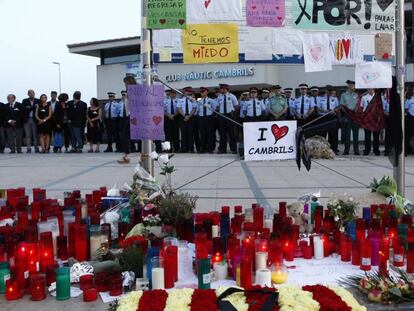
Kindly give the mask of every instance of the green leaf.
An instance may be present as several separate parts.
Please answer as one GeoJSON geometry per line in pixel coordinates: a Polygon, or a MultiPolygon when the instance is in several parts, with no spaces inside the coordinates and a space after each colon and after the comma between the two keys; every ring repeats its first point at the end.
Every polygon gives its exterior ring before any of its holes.
{"type": "Polygon", "coordinates": [[[397,297],[402,298],[402,294],[400,290],[398,288],[394,287],[392,288],[391,288],[388,290],[389,292],[390,293],[397,297]]]}
{"type": "Polygon", "coordinates": [[[397,194],[396,193],[396,189],[392,187],[394,186],[388,185],[381,185],[377,187],[376,191],[385,195],[389,196],[397,194]]]}

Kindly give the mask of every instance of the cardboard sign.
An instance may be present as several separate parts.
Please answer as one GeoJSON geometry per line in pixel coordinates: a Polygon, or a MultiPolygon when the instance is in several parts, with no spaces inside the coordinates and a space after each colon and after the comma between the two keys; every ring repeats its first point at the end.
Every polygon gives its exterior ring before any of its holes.
{"type": "Polygon", "coordinates": [[[357,89],[378,88],[392,88],[392,66],[391,62],[380,62],[374,61],[372,62],[365,62],[356,64],[355,71],[355,80],[357,89]]]}
{"type": "Polygon", "coordinates": [[[388,60],[390,59],[392,55],[392,51],[393,41],[392,34],[386,33],[380,33],[375,35],[375,56],[376,60],[388,60]]]}
{"type": "Polygon", "coordinates": [[[164,97],[164,86],[160,85],[153,85],[149,86],[145,85],[132,85],[128,87],[128,97],[130,104],[130,117],[131,139],[136,140],[165,140],[164,127],[164,107],[163,103],[164,97]]]}
{"type": "Polygon", "coordinates": [[[173,28],[184,29],[186,26],[186,0],[147,0],[147,27],[150,29],[169,29],[173,28]]]}
{"type": "Polygon", "coordinates": [[[245,161],[285,160],[296,158],[296,135],[297,125],[296,121],[279,121],[277,122],[251,122],[243,124],[244,142],[244,155],[245,161]]]}
{"type": "Polygon", "coordinates": [[[221,21],[225,22],[234,21],[241,21],[243,17],[242,16],[242,4],[241,0],[187,0],[187,20],[188,24],[194,24],[207,23],[210,21],[221,21]]]}
{"type": "Polygon", "coordinates": [[[285,20],[285,0],[247,0],[246,7],[247,26],[258,27],[280,27],[284,26],[285,20]]]}
{"type": "Polygon", "coordinates": [[[327,33],[309,33],[303,37],[303,45],[305,65],[305,72],[311,72],[328,71],[332,70],[332,59],[329,46],[330,44],[329,37],[327,33]]]}
{"type": "Polygon", "coordinates": [[[183,58],[185,64],[208,63],[224,63],[239,62],[238,31],[238,26],[235,24],[195,24],[193,25],[189,25],[183,32],[183,58]]]}

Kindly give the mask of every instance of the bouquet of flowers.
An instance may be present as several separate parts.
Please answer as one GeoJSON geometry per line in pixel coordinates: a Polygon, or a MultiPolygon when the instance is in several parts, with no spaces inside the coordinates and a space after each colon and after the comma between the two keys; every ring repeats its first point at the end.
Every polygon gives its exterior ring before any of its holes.
{"type": "Polygon", "coordinates": [[[143,218],[143,222],[144,226],[148,227],[159,226],[161,225],[161,219],[159,215],[160,214],[155,214],[157,215],[149,215],[143,218]]]}
{"type": "Polygon", "coordinates": [[[345,196],[344,198],[338,198],[334,197],[328,204],[327,206],[330,211],[330,216],[334,217],[335,222],[340,230],[340,231],[344,231],[348,222],[353,221],[357,218],[356,216],[356,212],[359,208],[359,204],[352,199],[354,198],[345,196]]]}

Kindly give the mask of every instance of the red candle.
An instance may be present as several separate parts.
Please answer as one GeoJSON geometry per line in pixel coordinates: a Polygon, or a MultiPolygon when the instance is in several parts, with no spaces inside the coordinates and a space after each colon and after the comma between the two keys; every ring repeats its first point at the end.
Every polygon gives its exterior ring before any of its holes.
{"type": "Polygon", "coordinates": [[[260,230],[263,228],[264,216],[264,208],[258,206],[253,209],[253,221],[255,225],[256,230],[260,230]]]}
{"type": "Polygon", "coordinates": [[[388,276],[389,255],[389,238],[385,236],[381,240],[380,244],[379,261],[379,273],[383,276],[388,276]]]}
{"type": "Polygon", "coordinates": [[[57,239],[57,257],[62,260],[67,260],[68,258],[68,252],[67,241],[67,237],[65,236],[58,236],[57,239]]]}
{"type": "Polygon", "coordinates": [[[408,242],[407,257],[407,269],[406,267],[407,273],[414,273],[414,242],[410,241],[408,242]]]}
{"type": "Polygon", "coordinates": [[[349,236],[342,236],[341,241],[340,249],[341,255],[341,261],[342,261],[346,262],[351,261],[351,254],[352,242],[349,236]]]}
{"type": "Polygon", "coordinates": [[[83,291],[94,287],[94,281],[93,283],[94,276],[91,274],[85,274],[87,275],[82,275],[79,280],[80,282],[80,289],[83,290],[83,291]]]}
{"type": "Polygon", "coordinates": [[[17,251],[15,257],[15,263],[16,267],[15,272],[16,276],[16,280],[18,284],[21,289],[26,289],[29,285],[29,279],[28,258],[28,252],[27,247],[25,242],[20,242],[17,247],[17,251]]]}
{"type": "Polygon", "coordinates": [[[173,247],[178,248],[175,246],[168,246],[164,252],[163,256],[164,258],[164,285],[166,289],[173,288],[176,279],[176,275],[175,272],[177,268],[175,258],[176,254],[172,251],[171,247],[173,247]]]}
{"type": "Polygon", "coordinates": [[[36,274],[30,277],[30,288],[31,300],[36,301],[40,301],[46,299],[45,282],[45,276],[36,274]]]}
{"type": "Polygon", "coordinates": [[[404,245],[405,243],[403,238],[398,238],[397,243],[395,243],[394,248],[394,252],[393,265],[397,267],[403,267],[404,265],[404,245]]]}
{"type": "Polygon", "coordinates": [[[75,243],[75,258],[79,261],[86,261],[88,256],[86,255],[88,254],[87,250],[86,229],[86,225],[84,224],[75,224],[75,234],[76,238],[75,243]]]}
{"type": "Polygon", "coordinates": [[[309,245],[304,245],[306,246],[303,246],[302,250],[304,259],[312,259],[313,255],[313,247],[309,245]]]}
{"type": "Polygon", "coordinates": [[[54,264],[46,267],[46,285],[49,286],[54,282],[56,281],[56,270],[58,267],[58,265],[54,264]]]}
{"type": "Polygon", "coordinates": [[[223,257],[220,252],[216,252],[212,258],[212,265],[214,265],[214,263],[218,263],[222,262],[223,258],[223,257]]]}
{"type": "Polygon", "coordinates": [[[45,272],[46,268],[48,265],[52,265],[55,263],[54,261],[53,246],[52,237],[52,233],[50,232],[44,232],[40,234],[39,250],[40,270],[41,272],[45,272]]]}
{"type": "Polygon", "coordinates": [[[283,247],[283,251],[284,259],[287,261],[293,261],[294,259],[294,254],[295,248],[293,244],[289,241],[288,240],[284,242],[283,247]]]}
{"type": "Polygon", "coordinates": [[[243,257],[240,264],[240,284],[242,288],[247,289],[251,288],[252,286],[252,261],[247,257],[243,257]]]}
{"type": "Polygon", "coordinates": [[[68,257],[74,257],[75,255],[75,239],[76,241],[75,232],[75,223],[69,223],[68,226],[68,257]]]}
{"type": "Polygon", "coordinates": [[[109,292],[110,296],[117,296],[121,295],[123,291],[122,282],[122,276],[123,275],[116,273],[109,276],[109,292]]]}
{"type": "Polygon", "coordinates": [[[222,206],[222,209],[221,214],[228,216],[229,216],[230,212],[230,206],[222,206]]]}
{"type": "Polygon", "coordinates": [[[108,277],[106,273],[107,272],[100,272],[96,274],[96,282],[97,290],[100,292],[104,292],[108,291],[108,277]]]}
{"type": "Polygon", "coordinates": [[[38,244],[36,243],[27,243],[28,259],[28,269],[30,274],[36,274],[39,270],[39,265],[38,248],[38,244]]]}
{"type": "Polygon", "coordinates": [[[12,279],[6,281],[6,300],[11,301],[20,299],[22,296],[22,292],[19,286],[17,281],[12,279]]]}
{"type": "Polygon", "coordinates": [[[97,300],[98,294],[98,290],[95,288],[90,288],[83,291],[83,301],[86,302],[92,302],[96,300],[97,300]]]}
{"type": "Polygon", "coordinates": [[[278,213],[280,218],[286,217],[287,213],[287,202],[282,202],[284,201],[280,202],[279,203],[279,213],[278,213]]]}
{"type": "Polygon", "coordinates": [[[369,240],[365,240],[362,242],[361,249],[361,262],[360,269],[364,271],[367,271],[371,270],[371,254],[372,256],[371,247],[371,243],[369,240]]]}
{"type": "Polygon", "coordinates": [[[317,210],[314,216],[314,232],[319,234],[321,230],[322,226],[322,213],[324,213],[318,210],[317,210]]]}

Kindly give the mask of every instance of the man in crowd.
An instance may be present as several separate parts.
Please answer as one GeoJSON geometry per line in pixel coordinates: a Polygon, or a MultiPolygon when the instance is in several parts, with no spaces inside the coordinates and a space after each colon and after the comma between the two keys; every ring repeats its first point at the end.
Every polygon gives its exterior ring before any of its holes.
{"type": "Polygon", "coordinates": [[[250,92],[248,91],[243,91],[239,99],[239,103],[240,111],[239,116],[242,122],[244,122],[246,121],[244,112],[247,104],[249,102],[250,98],[250,92]]]}
{"type": "Polygon", "coordinates": [[[247,122],[257,122],[263,120],[266,110],[265,103],[264,105],[263,101],[259,100],[257,96],[258,94],[258,90],[256,87],[252,87],[251,89],[250,87],[250,100],[246,102],[243,108],[243,113],[245,117],[247,122]]]}
{"type": "Polygon", "coordinates": [[[220,131],[220,139],[219,154],[227,153],[227,142],[229,141],[230,148],[233,154],[237,154],[237,149],[234,125],[232,121],[234,112],[239,108],[239,104],[235,95],[229,92],[229,85],[225,84],[220,84],[220,94],[217,99],[217,108],[220,113],[227,118],[220,117],[219,121],[220,131]]]}
{"type": "Polygon", "coordinates": [[[289,100],[290,99],[286,100],[285,96],[282,95],[281,91],[282,87],[280,85],[276,85],[271,87],[271,93],[270,93],[268,109],[270,116],[269,120],[276,121],[281,120],[285,120],[289,107],[289,100]]]}
{"type": "Polygon", "coordinates": [[[208,89],[204,87],[200,87],[201,98],[198,103],[199,131],[200,129],[200,153],[204,153],[206,152],[213,153],[214,149],[214,140],[215,138],[214,133],[214,121],[212,118],[215,108],[215,101],[208,97],[208,89]]]}
{"type": "Polygon", "coordinates": [[[320,92],[318,87],[314,86],[312,86],[310,90],[311,90],[311,94],[310,99],[311,97],[311,103],[314,108],[314,112],[318,113],[318,107],[320,107],[320,103],[321,99],[319,92],[320,92]]]}
{"type": "Polygon", "coordinates": [[[387,156],[389,155],[389,148],[390,134],[389,125],[390,127],[389,114],[390,109],[389,98],[389,94],[388,90],[384,90],[381,96],[385,118],[385,133],[384,142],[385,148],[384,155],[387,156]]]}
{"type": "Polygon", "coordinates": [[[294,108],[294,104],[295,100],[292,96],[293,89],[291,88],[286,88],[282,91],[284,91],[284,94],[286,102],[288,108],[286,114],[286,120],[295,120],[294,108]]]}
{"type": "Polygon", "coordinates": [[[186,152],[194,153],[194,117],[197,112],[197,103],[194,98],[194,92],[192,87],[187,87],[183,89],[185,96],[181,99],[179,108],[179,112],[181,116],[181,126],[180,124],[181,132],[181,152],[188,153],[186,152]]]}
{"type": "Polygon", "coordinates": [[[265,115],[263,118],[264,121],[269,119],[270,118],[269,111],[269,102],[270,90],[267,88],[263,88],[261,91],[261,98],[266,108],[265,115]]]}
{"type": "Polygon", "coordinates": [[[52,115],[55,112],[56,104],[58,104],[57,96],[58,96],[57,92],[56,91],[52,91],[50,94],[51,98],[49,102],[48,102],[50,105],[52,111],[52,115]]]}
{"type": "Polygon", "coordinates": [[[23,100],[22,104],[24,109],[24,129],[26,141],[27,153],[31,153],[32,149],[32,142],[34,147],[35,152],[38,153],[39,151],[37,137],[37,127],[35,119],[35,114],[36,108],[40,101],[39,99],[35,98],[35,94],[34,90],[30,89],[27,93],[29,97],[23,100]]]}
{"type": "MultiPolygon", "coordinates": [[[[344,142],[345,146],[343,155],[349,155],[350,147],[350,142],[351,130],[353,135],[353,146],[355,155],[359,155],[359,128],[358,124],[354,123],[351,118],[350,118],[343,112],[343,116],[346,121],[345,125],[343,126],[344,136],[344,142]]],[[[346,107],[351,110],[356,110],[358,101],[358,95],[355,90],[355,82],[350,80],[346,81],[347,86],[347,90],[341,96],[340,101],[340,105],[346,107]]]]}
{"type": "Polygon", "coordinates": [[[5,121],[6,123],[5,116],[5,109],[6,107],[4,103],[0,102],[0,153],[4,153],[6,143],[5,126],[5,121]]]}
{"type": "Polygon", "coordinates": [[[171,142],[172,152],[179,152],[180,150],[179,134],[180,126],[179,102],[179,101],[176,97],[176,90],[166,90],[166,97],[164,101],[164,128],[165,132],[166,140],[167,141],[171,142]]]}
{"type": "MultiPolygon", "coordinates": [[[[326,88],[326,92],[325,96],[321,96],[319,104],[318,109],[319,114],[324,115],[332,112],[332,118],[337,118],[336,115],[339,111],[339,101],[336,95],[334,88],[329,84],[326,88]]],[[[338,128],[336,127],[328,132],[328,141],[331,146],[331,149],[337,154],[339,153],[338,148],[338,128]]]]}
{"type": "MultiPolygon", "coordinates": [[[[380,131],[371,132],[370,130],[364,129],[365,139],[365,146],[364,155],[369,155],[371,150],[371,137],[373,134],[373,150],[375,155],[378,156],[380,155],[379,146],[379,141],[380,131]]],[[[368,89],[366,94],[361,97],[361,100],[362,110],[365,111],[370,103],[371,103],[375,96],[375,89],[368,89]]]]}
{"type": "Polygon", "coordinates": [[[295,99],[294,106],[294,114],[297,121],[298,119],[298,126],[302,126],[306,124],[314,111],[314,105],[311,100],[309,96],[307,95],[308,85],[303,83],[299,85],[300,91],[300,96],[295,99]]]}
{"type": "Polygon", "coordinates": [[[23,133],[23,129],[26,112],[25,107],[20,103],[16,102],[16,97],[13,93],[7,96],[7,103],[4,108],[5,112],[4,114],[5,126],[7,138],[7,142],[12,154],[16,153],[16,148],[18,153],[22,153],[23,133]]]}
{"type": "Polygon", "coordinates": [[[113,152],[113,142],[115,141],[117,147],[119,145],[118,140],[117,123],[118,115],[119,107],[118,109],[119,104],[115,99],[115,92],[107,92],[109,100],[104,107],[104,118],[106,131],[107,145],[108,143],[107,149],[103,152],[113,152]]]}
{"type": "Polygon", "coordinates": [[[87,104],[81,100],[81,91],[76,91],[73,95],[73,100],[68,102],[68,111],[70,123],[71,133],[72,146],[71,153],[82,153],[84,142],[85,128],[86,122],[87,104]]]}

